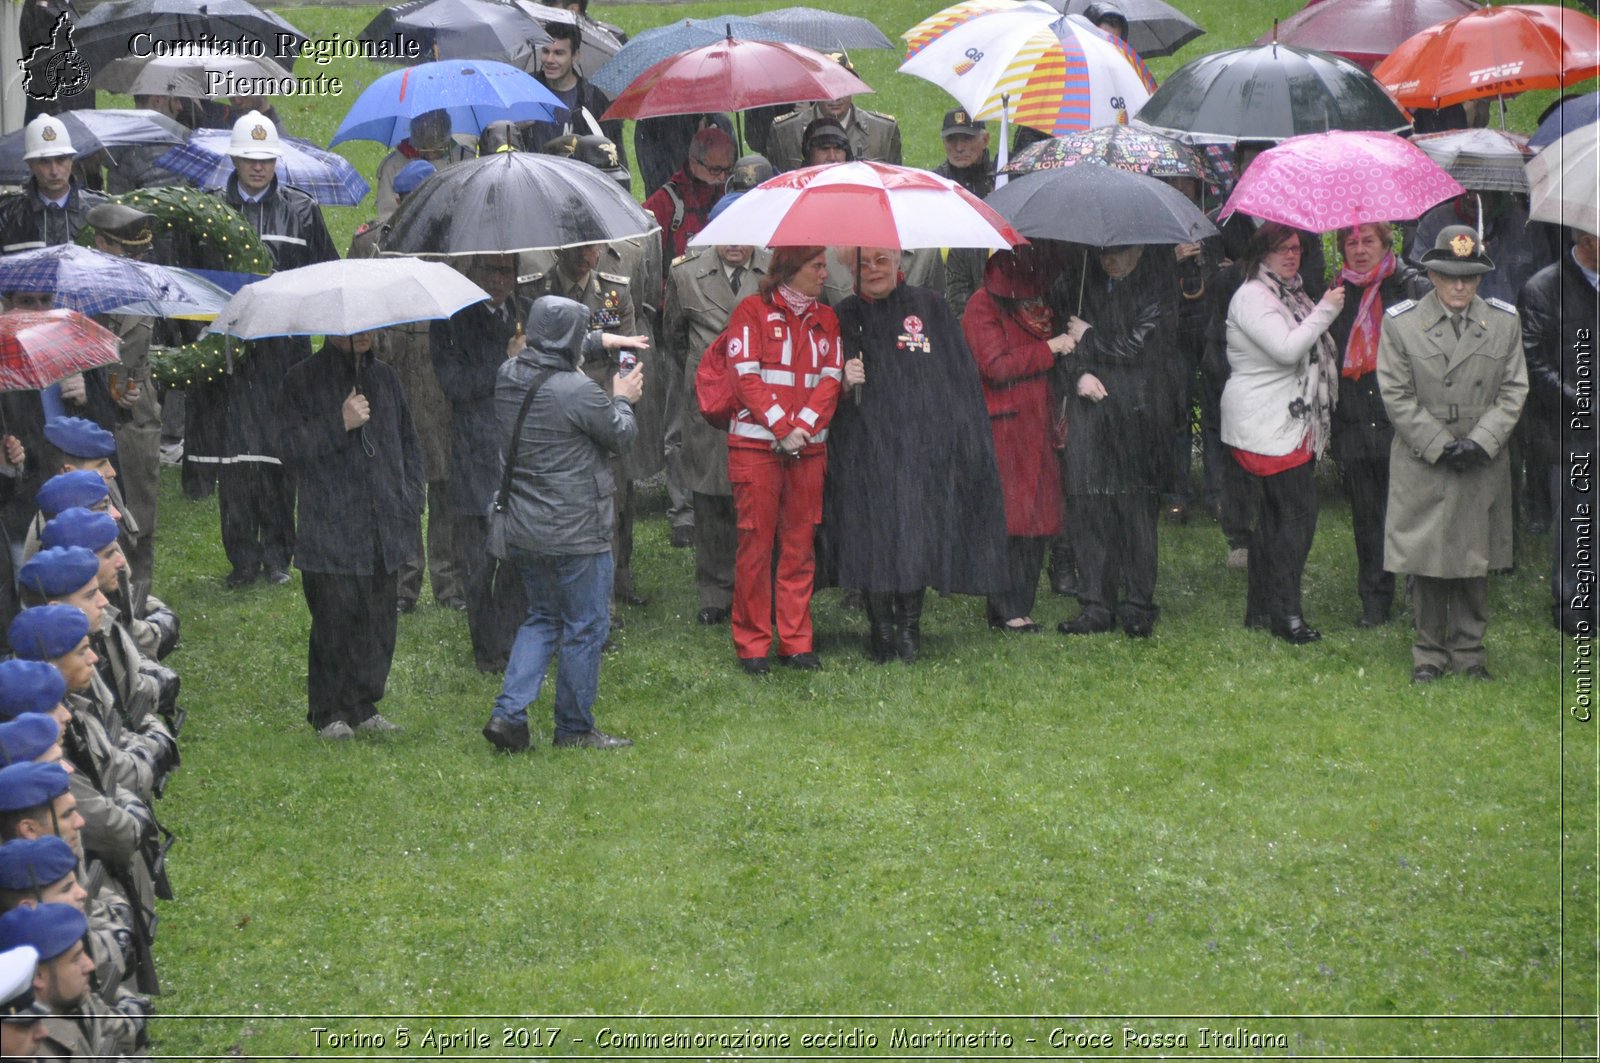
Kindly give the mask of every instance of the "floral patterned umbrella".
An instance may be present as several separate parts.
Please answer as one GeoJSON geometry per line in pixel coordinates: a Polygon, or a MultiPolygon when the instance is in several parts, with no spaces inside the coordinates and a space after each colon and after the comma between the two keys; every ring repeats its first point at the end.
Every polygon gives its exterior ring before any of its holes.
{"type": "Polygon", "coordinates": [[[1220,212],[1223,218],[1236,211],[1313,232],[1325,232],[1362,223],[1416,219],[1437,203],[1465,194],[1462,186],[1416,146],[1391,133],[1338,130],[1292,137],[1261,153],[1244,174],[1220,212]]]}
{"type": "Polygon", "coordinates": [[[1191,177],[1218,188],[1226,187],[1231,178],[1231,166],[1225,168],[1214,164],[1211,158],[1197,149],[1151,129],[1120,125],[1111,125],[1069,133],[1031,145],[1002,168],[1002,172],[1016,174],[1030,173],[1036,170],[1060,168],[1086,162],[1106,165],[1158,177],[1191,177]]]}
{"type": "Polygon", "coordinates": [[[39,390],[84,370],[117,362],[119,355],[119,341],[117,336],[75,310],[55,309],[47,311],[12,312],[0,314],[0,391],[39,390]]]}

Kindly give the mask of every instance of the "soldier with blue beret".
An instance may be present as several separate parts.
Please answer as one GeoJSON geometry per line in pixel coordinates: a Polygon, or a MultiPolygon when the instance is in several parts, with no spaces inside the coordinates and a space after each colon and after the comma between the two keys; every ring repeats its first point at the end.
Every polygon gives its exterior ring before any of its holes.
{"type": "MultiPolygon", "coordinates": [[[[79,459],[86,464],[98,461],[108,461],[116,456],[116,444],[114,435],[91,420],[68,416],[58,416],[47,419],[44,432],[47,441],[69,459],[79,459]]],[[[109,475],[115,476],[114,469],[109,475]]]]}
{"type": "Polygon", "coordinates": [[[78,861],[77,855],[65,841],[53,834],[37,838],[27,839],[18,838],[0,845],[0,890],[33,894],[36,899],[42,899],[41,894],[71,874],[75,877],[78,861]]]}
{"type": "Polygon", "coordinates": [[[45,904],[32,907],[18,907],[0,916],[0,949],[28,945],[38,950],[39,958],[32,988],[51,1013],[43,1020],[47,1035],[39,1046],[40,1055],[55,1058],[117,1058],[126,1056],[133,1029],[127,1019],[107,1013],[90,992],[95,965],[82,942],[89,925],[83,913],[69,904],[45,904]]]}
{"type": "MultiPolygon", "coordinates": [[[[66,605],[46,605],[23,610],[12,622],[9,629],[10,643],[15,654],[25,660],[53,662],[72,653],[83,643],[85,650],[89,629],[88,619],[81,609],[66,605]]],[[[74,676],[64,674],[70,690],[74,676]]]]}
{"type": "Polygon", "coordinates": [[[40,511],[48,521],[67,508],[78,507],[105,511],[109,488],[103,476],[93,470],[75,469],[54,476],[42,485],[36,495],[36,501],[40,511]]]}
{"type": "Polygon", "coordinates": [[[22,566],[18,573],[18,582],[22,588],[48,599],[58,599],[73,595],[98,579],[100,562],[92,551],[79,546],[59,546],[39,551],[22,566]]]}
{"type": "Polygon", "coordinates": [[[43,661],[13,659],[0,662],[0,720],[10,720],[25,713],[48,713],[60,705],[66,693],[66,683],[58,669],[43,661]]]}
{"type": "MultiPolygon", "coordinates": [[[[7,765],[24,763],[36,761],[57,746],[61,732],[60,726],[51,716],[41,713],[25,713],[10,721],[0,725],[0,763],[7,765]]],[[[56,760],[60,760],[58,747],[56,760]]]]}
{"type": "Polygon", "coordinates": [[[72,507],[62,511],[48,521],[41,533],[41,544],[46,548],[78,547],[97,553],[116,543],[118,531],[115,521],[107,514],[80,507],[72,507]]]}

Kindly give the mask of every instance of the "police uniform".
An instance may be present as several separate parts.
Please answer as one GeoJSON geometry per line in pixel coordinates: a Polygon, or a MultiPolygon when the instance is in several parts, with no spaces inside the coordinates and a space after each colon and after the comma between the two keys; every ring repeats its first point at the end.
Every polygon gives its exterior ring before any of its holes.
{"type": "MultiPolygon", "coordinates": [[[[1384,550],[1385,569],[1414,576],[1413,603],[1417,637],[1413,649],[1413,678],[1425,682],[1452,668],[1486,677],[1483,638],[1486,627],[1487,573],[1512,564],[1512,493],[1507,446],[1529,390],[1518,315],[1509,303],[1475,297],[1461,316],[1459,335],[1436,291],[1385,311],[1377,363],[1381,396],[1396,433],[1391,449],[1384,550]]],[[[1442,231],[1436,248],[1424,254],[1423,267],[1445,276],[1473,275],[1493,268],[1470,228],[1453,226],[1442,231]]]]}
{"type": "MultiPolygon", "coordinates": [[[[894,116],[852,106],[842,121],[853,159],[901,165],[902,160],[901,132],[894,116]]],[[[799,108],[774,120],[768,142],[766,156],[780,173],[805,166],[802,145],[804,130],[814,120],[827,116],[820,103],[814,103],[799,108]]]]}

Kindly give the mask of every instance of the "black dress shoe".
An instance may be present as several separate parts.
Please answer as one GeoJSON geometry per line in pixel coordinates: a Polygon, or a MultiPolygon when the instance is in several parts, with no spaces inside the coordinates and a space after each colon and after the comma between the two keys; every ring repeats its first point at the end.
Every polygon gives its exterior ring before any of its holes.
{"type": "Polygon", "coordinates": [[[750,658],[739,658],[739,664],[746,674],[753,676],[764,676],[770,673],[770,663],[766,657],[752,657],[750,658]]]}
{"type": "Polygon", "coordinates": [[[290,582],[290,575],[285,569],[279,568],[271,568],[267,570],[265,578],[268,584],[281,586],[290,582]]]}
{"type": "Polygon", "coordinates": [[[1097,634],[1111,631],[1114,626],[1113,621],[1108,617],[1101,617],[1086,611],[1070,620],[1060,622],[1057,626],[1057,631],[1065,635],[1074,635],[1097,634]]]}
{"type": "Polygon", "coordinates": [[[805,652],[800,654],[788,655],[781,655],[777,658],[779,663],[784,666],[802,670],[816,671],[821,670],[822,664],[817,654],[813,652],[805,652]]]}
{"type": "Polygon", "coordinates": [[[410,614],[415,612],[417,605],[416,600],[402,599],[398,599],[396,605],[397,614],[410,614]]]}
{"type": "Polygon", "coordinates": [[[636,592],[632,590],[614,595],[614,601],[619,604],[638,607],[648,605],[648,600],[640,595],[636,592]]]}
{"type": "Polygon", "coordinates": [[[1473,678],[1483,682],[1493,681],[1494,677],[1483,664],[1474,665],[1462,670],[1461,674],[1467,677],[1473,678]]]}
{"type": "Polygon", "coordinates": [[[990,618],[989,624],[992,629],[1011,634],[1030,634],[1042,632],[1043,628],[1041,624],[1030,620],[1022,624],[1014,624],[994,618],[990,618]]]}
{"type": "Polygon", "coordinates": [[[630,739],[611,735],[597,729],[585,732],[571,733],[558,733],[554,736],[552,744],[558,748],[617,749],[630,747],[634,744],[630,739]]]}
{"type": "Polygon", "coordinates": [[[1291,616],[1272,622],[1271,631],[1274,636],[1296,645],[1304,645],[1320,640],[1321,636],[1320,632],[1309,626],[1300,616],[1291,616]]]}
{"type": "Polygon", "coordinates": [[[704,607],[699,610],[696,619],[699,624],[705,626],[714,626],[719,625],[727,621],[729,617],[729,610],[721,607],[704,607]]]}
{"type": "Polygon", "coordinates": [[[1425,664],[1414,667],[1410,681],[1415,684],[1424,684],[1433,682],[1441,678],[1444,673],[1440,667],[1429,664],[1425,664]]]}
{"type": "Polygon", "coordinates": [[[253,584],[258,577],[257,571],[251,570],[234,569],[225,579],[225,586],[230,589],[237,589],[253,584]]]}
{"type": "Polygon", "coordinates": [[[1127,638],[1148,638],[1152,636],[1154,623],[1151,619],[1141,617],[1136,619],[1132,618],[1124,621],[1123,628],[1127,638]]]}
{"type": "Polygon", "coordinates": [[[499,717],[492,717],[482,730],[483,736],[497,749],[504,752],[515,753],[526,751],[531,746],[531,736],[526,723],[515,724],[499,717]]]}
{"type": "Polygon", "coordinates": [[[1358,628],[1367,629],[1383,626],[1389,623],[1391,616],[1390,608],[1374,605],[1369,605],[1364,608],[1362,613],[1355,623],[1358,628]]]}

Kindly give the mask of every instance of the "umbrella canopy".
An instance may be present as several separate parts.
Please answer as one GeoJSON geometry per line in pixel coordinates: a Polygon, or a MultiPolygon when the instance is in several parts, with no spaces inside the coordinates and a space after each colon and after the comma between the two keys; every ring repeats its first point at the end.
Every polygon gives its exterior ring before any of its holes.
{"type": "Polygon", "coordinates": [[[1439,108],[1469,100],[1566,86],[1600,75],[1600,23],[1583,11],[1546,5],[1510,5],[1482,9],[1424,29],[1404,42],[1372,71],[1382,85],[1407,107],[1439,108]]]}
{"type": "Polygon", "coordinates": [[[1003,248],[1024,242],[1020,234],[997,213],[954,182],[927,171],[873,162],[860,161],[804,168],[776,176],[744,194],[690,240],[691,245],[746,244],[757,246],[810,246],[847,242],[853,245],[890,248],[959,247],[1003,248]]]}
{"type": "Polygon", "coordinates": [[[138,51],[160,52],[162,42],[193,47],[195,42],[212,38],[258,43],[263,54],[291,70],[301,46],[309,39],[307,35],[273,12],[262,10],[243,0],[116,0],[96,6],[74,24],[73,44],[91,69],[99,70],[138,51]]]}
{"type": "MultiPolygon", "coordinates": [[[[1204,34],[1204,30],[1184,13],[1161,0],[1116,0],[1114,6],[1129,22],[1129,45],[1142,57],[1157,57],[1171,55],[1189,42],[1204,34]]],[[[1065,14],[1084,14],[1097,0],[1044,0],[1065,14]]]]}
{"type": "MultiPolygon", "coordinates": [[[[181,144],[188,138],[189,130],[168,116],[147,109],[111,110],[65,110],[56,116],[65,126],[80,160],[101,150],[147,144],[181,144]]],[[[19,129],[0,138],[0,183],[20,183],[30,172],[23,159],[25,130],[19,129]]]]}
{"type": "Polygon", "coordinates": [[[120,345],[116,335],[73,309],[54,309],[40,312],[15,312],[0,314],[0,391],[36,390],[45,388],[79,372],[118,361],[120,345]]]}
{"type": "Polygon", "coordinates": [[[407,198],[392,220],[383,253],[406,255],[457,255],[530,251],[615,241],[659,230],[658,223],[602,170],[566,158],[523,152],[506,152],[459,163],[433,174],[407,198]]]}
{"type": "Polygon", "coordinates": [[[1529,218],[1575,228],[1600,236],[1600,125],[1590,124],[1570,132],[1542,150],[1529,161],[1526,174],[1531,185],[1529,218]]]}
{"type": "Polygon", "coordinates": [[[1364,223],[1416,219],[1437,203],[1463,195],[1464,189],[1420,149],[1391,133],[1336,131],[1293,137],[1261,153],[1244,173],[1220,213],[1221,218],[1238,211],[1312,232],[1324,232],[1364,223]]]}
{"type": "MultiPolygon", "coordinates": [[[[370,189],[369,185],[346,159],[309,141],[281,135],[282,154],[277,161],[276,176],[281,183],[294,186],[310,194],[322,205],[352,206],[360,203],[370,189]]],[[[233,172],[229,151],[231,131],[224,129],[201,129],[193,132],[188,143],[173,148],[156,159],[156,165],[207,190],[222,190],[233,172]]]]}
{"type": "Polygon", "coordinates": [[[1196,58],[1171,74],[1137,114],[1141,122],[1163,128],[1255,140],[1281,140],[1296,135],[1337,129],[1400,132],[1411,125],[1406,115],[1373,76],[1346,58],[1280,44],[1227,50],[1196,58]]]}
{"type": "Polygon", "coordinates": [[[510,0],[409,0],[384,9],[359,33],[358,40],[374,42],[398,39],[404,45],[385,54],[385,62],[413,63],[447,59],[476,59],[511,60],[550,39],[542,25],[510,0]]]}
{"type": "Polygon", "coordinates": [[[941,86],[978,119],[997,118],[1004,109],[1012,121],[1055,135],[1102,125],[1122,123],[1148,99],[1154,82],[1135,55],[1078,16],[1062,16],[1045,4],[1031,1],[970,16],[917,49],[899,69],[941,86]]]}
{"type": "Polygon", "coordinates": [[[1218,233],[1216,227],[1184,194],[1154,178],[1106,166],[1075,166],[1031,173],[1010,182],[987,197],[987,203],[1014,224],[1017,230],[1031,239],[1052,239],[1099,247],[1135,244],[1171,244],[1195,242],[1218,233]],[[1094,204],[1094,210],[1083,209],[1083,204],[1094,204]]]}
{"type": "Polygon", "coordinates": [[[643,31],[633,37],[597,73],[588,75],[591,82],[612,97],[617,97],[650,68],[663,60],[697,48],[722,42],[730,36],[736,40],[765,41],[777,43],[803,43],[778,26],[751,18],[729,16],[715,19],[682,19],[670,24],[643,31]]]}
{"type": "Polygon", "coordinates": [[[782,30],[795,42],[824,52],[857,49],[891,49],[896,46],[867,18],[802,6],[781,8],[752,15],[750,19],[782,30]]]}
{"type": "Polygon", "coordinates": [[[1020,174],[1087,163],[1107,165],[1157,177],[1190,177],[1219,188],[1225,187],[1231,179],[1231,167],[1218,166],[1202,151],[1152,128],[1113,125],[1067,134],[1031,145],[1002,167],[1002,172],[1020,174]]]}
{"type": "Polygon", "coordinates": [[[1316,0],[1283,21],[1254,41],[1254,45],[1284,44],[1327,52],[1346,57],[1368,71],[1410,37],[1430,26],[1479,9],[1474,0],[1316,0]]]}
{"type": "Polygon", "coordinates": [[[55,305],[88,314],[112,312],[139,313],[155,316],[199,320],[213,318],[226,302],[229,294],[215,285],[181,269],[116,256],[68,243],[0,257],[0,291],[53,292],[55,305]]]}
{"type": "Polygon", "coordinates": [[[478,134],[491,121],[554,121],[566,115],[567,109],[552,92],[527,73],[510,65],[487,60],[457,60],[432,61],[379,76],[357,99],[335,133],[329,146],[350,140],[372,140],[392,147],[408,137],[412,118],[441,108],[449,112],[453,132],[478,134]]]}
{"type": "Polygon", "coordinates": [[[1525,166],[1532,151],[1528,145],[1528,138],[1520,134],[1487,128],[1474,128],[1415,136],[1411,142],[1430,157],[1466,189],[1489,191],[1496,190],[1526,194],[1529,190],[1525,166]]]}
{"type": "Polygon", "coordinates": [[[1528,142],[1529,147],[1536,150],[1545,147],[1567,133],[1584,126],[1600,122],[1600,92],[1594,92],[1572,99],[1562,101],[1556,109],[1544,119],[1528,142]]]}
{"type": "Polygon", "coordinates": [[[446,264],[405,257],[369,259],[343,259],[282,271],[240,289],[206,331],[250,340],[293,335],[349,335],[409,322],[448,318],[467,305],[488,299],[488,293],[446,264]]]}
{"type": "Polygon", "coordinates": [[[586,77],[602,69],[623,46],[623,42],[609,29],[585,15],[578,14],[565,8],[527,0],[512,0],[523,12],[540,24],[560,23],[576,25],[580,30],[582,59],[579,65],[584,69],[586,77]]]}
{"type": "Polygon", "coordinates": [[[281,79],[288,76],[288,70],[271,59],[220,52],[208,48],[181,55],[125,58],[115,61],[95,75],[90,84],[93,89],[130,94],[179,96],[195,98],[221,98],[235,94],[228,77],[281,79]]]}
{"type": "Polygon", "coordinates": [[[761,41],[726,39],[660,61],[635,80],[608,108],[603,119],[642,118],[725,110],[741,111],[760,106],[832,99],[873,91],[871,87],[833,59],[804,46],[761,41]]]}

